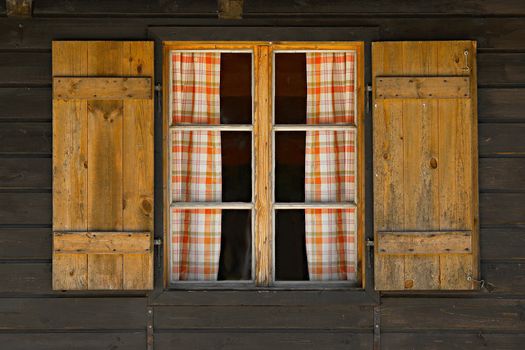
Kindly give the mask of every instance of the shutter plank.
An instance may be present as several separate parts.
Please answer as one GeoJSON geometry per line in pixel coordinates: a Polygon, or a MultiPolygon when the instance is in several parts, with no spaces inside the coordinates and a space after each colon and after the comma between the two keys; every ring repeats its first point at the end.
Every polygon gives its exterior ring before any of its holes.
{"type": "Polygon", "coordinates": [[[153,254],[123,254],[123,288],[127,290],[140,290],[151,289],[153,285],[153,254]]]}
{"type": "Polygon", "coordinates": [[[395,231],[378,231],[377,240],[379,254],[402,254],[406,255],[421,254],[436,254],[440,253],[447,254],[470,254],[472,250],[471,243],[471,231],[424,231],[420,232],[412,231],[405,232],[395,231]]]}
{"type": "Polygon", "coordinates": [[[122,230],[122,140],[123,106],[122,101],[88,101],[88,132],[89,136],[88,151],[88,229],[108,231],[113,230],[122,230]]]}
{"type": "Polygon", "coordinates": [[[88,267],[87,254],[53,254],[53,279],[52,284],[54,290],[82,290],[87,288],[88,267]]]}
{"type": "Polygon", "coordinates": [[[53,242],[54,253],[61,253],[114,254],[133,253],[145,253],[151,251],[151,232],[55,232],[53,242]]]}
{"type": "Polygon", "coordinates": [[[105,254],[88,254],[88,289],[93,290],[114,290],[123,289],[123,254],[117,254],[113,255],[105,254]]]}
{"type": "MultiPolygon", "coordinates": [[[[376,100],[374,107],[374,157],[383,161],[374,163],[375,174],[374,179],[374,192],[377,196],[374,201],[376,228],[382,230],[392,229],[403,225],[404,211],[403,193],[404,189],[404,169],[398,160],[403,158],[403,130],[402,126],[403,110],[403,103],[399,100],[376,100]]],[[[396,257],[378,254],[376,249],[376,266],[375,270],[376,276],[375,282],[378,289],[403,289],[404,283],[404,261],[396,257]]],[[[388,74],[403,68],[400,58],[400,50],[389,50],[385,52],[382,47],[378,47],[373,53],[373,63],[379,65],[382,69],[376,74],[388,74]]]]}

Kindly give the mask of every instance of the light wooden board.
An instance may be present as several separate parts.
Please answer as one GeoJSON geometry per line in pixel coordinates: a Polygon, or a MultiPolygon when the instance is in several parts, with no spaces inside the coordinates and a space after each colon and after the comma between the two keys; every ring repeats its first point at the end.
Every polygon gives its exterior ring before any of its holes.
{"type": "Polygon", "coordinates": [[[425,231],[417,232],[411,231],[407,232],[381,231],[377,233],[378,254],[405,254],[409,255],[416,254],[453,254],[470,254],[472,249],[471,240],[471,231],[425,231]]]}
{"type": "Polygon", "coordinates": [[[152,82],[151,78],[135,78],[103,77],[99,78],[91,77],[55,77],[53,80],[53,98],[60,99],[77,99],[100,100],[147,99],[151,98],[152,91],[151,86],[152,82]]]}
{"type": "Polygon", "coordinates": [[[387,98],[426,98],[430,99],[443,98],[466,98],[470,97],[470,77],[464,77],[445,76],[435,77],[422,77],[418,76],[408,77],[395,77],[382,76],[376,77],[375,84],[375,93],[378,99],[387,98]]]}
{"type": "Polygon", "coordinates": [[[153,42],[121,42],[115,41],[73,42],[61,41],[53,43],[54,106],[54,150],[53,154],[54,174],[54,221],[55,240],[53,266],[53,289],[151,289],[153,285],[153,254],[152,250],[153,228],[153,42]]]}
{"type": "Polygon", "coordinates": [[[475,78],[475,43],[468,41],[452,42],[402,42],[374,43],[372,57],[374,89],[374,227],[376,244],[375,281],[377,290],[473,289],[475,285],[467,277],[476,278],[477,241],[478,231],[472,215],[477,209],[477,201],[473,200],[478,186],[472,175],[476,170],[472,161],[476,136],[472,129],[478,117],[470,107],[475,102],[476,90],[472,82],[475,78]],[[396,237],[382,232],[414,231],[421,234],[419,238],[407,234],[396,237]],[[455,86],[450,91],[443,88],[444,80],[455,86]],[[456,232],[472,231],[468,238],[456,232]],[[468,93],[463,92],[468,82],[468,93]],[[430,254],[430,250],[436,248],[435,254],[430,254]],[[463,55],[466,49],[470,55],[463,55]]]}
{"type": "Polygon", "coordinates": [[[148,232],[58,232],[54,233],[53,248],[55,253],[78,253],[101,254],[116,254],[143,253],[151,251],[151,234],[148,232]]]}

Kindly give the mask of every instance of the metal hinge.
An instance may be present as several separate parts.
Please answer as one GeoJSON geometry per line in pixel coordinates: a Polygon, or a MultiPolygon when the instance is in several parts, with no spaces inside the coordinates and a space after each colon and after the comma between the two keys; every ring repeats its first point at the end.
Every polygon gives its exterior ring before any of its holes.
{"type": "Polygon", "coordinates": [[[163,91],[162,90],[162,84],[158,83],[157,82],[154,86],[154,90],[157,92],[163,91]]]}
{"type": "Polygon", "coordinates": [[[372,87],[370,84],[366,86],[365,103],[366,101],[365,105],[366,113],[371,114],[372,93],[372,87]]]}
{"type": "Polygon", "coordinates": [[[162,244],[162,239],[158,238],[160,239],[155,239],[154,241],[154,245],[157,246],[161,246],[162,244]]]}
{"type": "Polygon", "coordinates": [[[369,268],[372,268],[373,255],[374,251],[374,242],[372,239],[368,238],[366,240],[367,255],[366,253],[367,263],[367,264],[369,268]]]}

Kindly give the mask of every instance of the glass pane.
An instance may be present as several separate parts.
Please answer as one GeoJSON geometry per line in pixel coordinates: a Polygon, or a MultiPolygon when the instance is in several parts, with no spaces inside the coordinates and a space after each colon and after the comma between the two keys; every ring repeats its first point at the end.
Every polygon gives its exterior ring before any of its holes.
{"type": "Polygon", "coordinates": [[[355,217],[355,209],[323,209],[289,210],[277,210],[275,216],[275,275],[277,281],[295,281],[299,280],[320,281],[356,281],[357,273],[357,246],[355,217]]]}
{"type": "Polygon", "coordinates": [[[220,116],[221,124],[252,124],[252,62],[251,53],[221,53],[220,93],[220,116]]]}
{"type": "Polygon", "coordinates": [[[309,280],[308,267],[307,263],[305,237],[305,214],[304,210],[276,210],[275,219],[275,277],[277,281],[286,281],[309,280]]]}
{"type": "Polygon", "coordinates": [[[275,137],[275,198],[276,202],[304,202],[305,198],[305,142],[306,132],[276,132],[275,137]]]}
{"type": "Polygon", "coordinates": [[[349,202],[355,200],[356,188],[356,168],[357,164],[356,141],[356,133],[354,129],[342,131],[275,132],[275,202],[349,202]]]}
{"type": "Polygon", "coordinates": [[[251,202],[252,195],[251,132],[217,131],[178,131],[172,130],[171,149],[171,184],[172,200],[178,202],[203,201],[217,202],[221,201],[228,202],[234,201],[251,202]]]}
{"type": "Polygon", "coordinates": [[[306,119],[307,94],[306,65],[306,57],[305,53],[277,53],[275,56],[275,124],[306,124],[306,119]]]}
{"type": "Polygon", "coordinates": [[[180,209],[171,209],[170,262],[170,278],[171,282],[184,281],[246,280],[251,280],[252,271],[251,266],[252,255],[251,210],[195,209],[188,210],[180,209]]]}

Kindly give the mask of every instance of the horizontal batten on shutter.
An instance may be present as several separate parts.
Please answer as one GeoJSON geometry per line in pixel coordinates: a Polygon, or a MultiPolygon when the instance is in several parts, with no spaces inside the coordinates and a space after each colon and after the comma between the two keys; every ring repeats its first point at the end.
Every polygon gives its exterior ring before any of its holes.
{"type": "Polygon", "coordinates": [[[102,100],[148,99],[152,99],[152,79],[149,77],[54,77],[53,82],[53,98],[58,99],[79,99],[102,100]]]}
{"type": "Polygon", "coordinates": [[[151,251],[152,247],[152,240],[150,232],[55,232],[53,239],[53,248],[55,253],[79,253],[102,254],[119,254],[146,253],[151,251]]]}
{"type": "Polygon", "coordinates": [[[380,76],[375,79],[376,93],[376,98],[380,99],[399,98],[470,98],[470,77],[441,76],[437,77],[390,77],[380,76]]]}
{"type": "Polygon", "coordinates": [[[472,246],[471,231],[409,231],[377,231],[377,248],[379,254],[468,254],[472,253],[472,246]]]}

